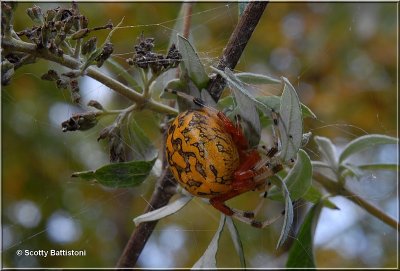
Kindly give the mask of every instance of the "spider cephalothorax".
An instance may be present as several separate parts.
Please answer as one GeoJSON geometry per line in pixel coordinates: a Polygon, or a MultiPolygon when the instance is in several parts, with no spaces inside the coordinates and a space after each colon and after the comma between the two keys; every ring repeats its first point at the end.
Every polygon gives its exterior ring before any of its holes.
{"type": "MultiPolygon", "coordinates": [[[[195,196],[207,198],[214,207],[223,213],[236,218],[255,227],[264,227],[272,222],[270,221],[261,222],[253,220],[255,212],[242,211],[226,206],[225,201],[251,190],[260,190],[267,191],[269,185],[268,178],[280,171],[282,166],[274,156],[278,153],[277,145],[268,150],[250,148],[240,126],[233,124],[221,111],[205,106],[204,102],[196,98],[192,100],[201,107],[199,109],[184,111],[177,116],[169,127],[166,140],[166,156],[172,173],[176,180],[190,193],[195,196]]],[[[178,94],[175,90],[170,92],[178,94]]]]}

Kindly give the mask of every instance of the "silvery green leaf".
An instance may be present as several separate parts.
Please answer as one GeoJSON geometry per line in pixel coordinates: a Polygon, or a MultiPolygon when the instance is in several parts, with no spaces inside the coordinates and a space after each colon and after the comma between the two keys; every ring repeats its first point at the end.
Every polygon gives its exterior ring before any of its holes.
{"type": "Polygon", "coordinates": [[[312,166],[316,168],[331,168],[329,167],[331,166],[326,163],[321,161],[311,161],[312,166]]]}
{"type": "Polygon", "coordinates": [[[384,135],[376,134],[369,134],[371,135],[367,135],[359,137],[347,144],[343,150],[339,157],[339,163],[341,163],[345,160],[350,156],[362,150],[381,144],[398,144],[398,138],[396,138],[384,135]]]}
{"type": "Polygon", "coordinates": [[[309,117],[313,119],[317,119],[317,117],[313,111],[312,113],[312,110],[308,107],[305,105],[301,103],[301,107],[303,118],[309,117]]]}
{"type": "Polygon", "coordinates": [[[301,145],[303,132],[303,126],[301,108],[299,99],[296,92],[294,88],[290,83],[286,77],[282,77],[284,84],[284,89],[282,94],[280,108],[279,112],[280,118],[278,122],[278,129],[279,129],[281,145],[280,156],[284,161],[289,161],[294,160],[301,145]]]}
{"type": "Polygon", "coordinates": [[[186,5],[191,4],[192,3],[187,3],[183,2],[182,1],[180,10],[178,14],[175,18],[176,18],[174,26],[171,32],[168,48],[170,48],[172,44],[177,44],[177,34],[179,34],[183,35],[183,31],[185,19],[184,17],[185,13],[186,5]]]}
{"type": "MultiPolygon", "coordinates": [[[[256,97],[255,99],[263,104],[268,108],[275,111],[275,112],[279,113],[281,101],[281,97],[277,96],[258,96],[260,97],[256,97]]],[[[316,115],[312,112],[310,108],[309,108],[305,105],[301,103],[301,107],[302,115],[303,118],[309,117],[315,119],[316,119],[316,115]]]]}
{"type": "MultiPolygon", "coordinates": [[[[229,83],[232,88],[234,88],[238,89],[245,95],[250,99],[254,101],[254,105],[255,105],[269,116],[271,116],[271,108],[270,108],[257,100],[253,95],[249,94],[247,90],[243,88],[243,84],[237,78],[233,77],[233,81],[231,76],[230,78],[224,71],[219,70],[216,68],[211,66],[210,68],[217,73],[229,83]]],[[[227,68],[225,70],[231,71],[227,68]]],[[[232,71],[231,74],[233,74],[232,71]]]]}
{"type": "MultiPolygon", "coordinates": [[[[156,98],[157,97],[164,98],[163,94],[170,94],[163,91],[167,88],[172,89],[179,91],[180,91],[180,88],[178,87],[180,82],[176,82],[172,83],[170,82],[176,80],[176,69],[170,69],[158,76],[157,79],[152,82],[151,83],[149,87],[149,93],[150,91],[152,97],[156,98]],[[169,87],[167,86],[171,84],[169,87]]],[[[176,98],[176,95],[167,95],[166,99],[171,99],[176,98]]]]}
{"type": "Polygon", "coordinates": [[[200,91],[192,80],[183,76],[183,79],[182,76],[179,80],[179,81],[180,82],[176,81],[171,82],[171,84],[176,86],[178,91],[189,95],[189,98],[186,98],[179,96],[174,95],[177,99],[179,110],[181,112],[182,112],[189,109],[196,109],[199,107],[193,102],[192,98],[200,98],[201,96],[200,91]],[[185,80],[187,81],[182,81],[185,80]]]}
{"type": "Polygon", "coordinates": [[[243,72],[244,73],[236,73],[235,76],[241,81],[248,84],[280,84],[282,83],[280,79],[274,78],[270,76],[259,74],[243,72]]]}
{"type": "Polygon", "coordinates": [[[344,163],[339,166],[339,170],[342,177],[350,176],[354,177],[358,180],[362,177],[363,173],[358,167],[358,166],[348,163],[344,163]]]}
{"type": "Polygon", "coordinates": [[[323,197],[321,193],[316,187],[312,186],[311,186],[306,193],[302,198],[305,200],[315,204],[321,201],[324,206],[331,209],[337,210],[339,209],[334,203],[330,201],[328,197],[323,197]]]}
{"type": "Polygon", "coordinates": [[[143,222],[158,220],[165,217],[175,213],[185,206],[193,197],[191,196],[182,196],[182,197],[167,205],[161,208],[152,211],[141,215],[133,219],[133,222],[137,225],[143,222]]]}
{"type": "Polygon", "coordinates": [[[182,70],[187,70],[187,73],[190,79],[194,82],[198,89],[201,89],[206,87],[208,83],[209,79],[206,73],[198,55],[194,48],[187,39],[182,36],[178,34],[177,36],[178,40],[178,49],[182,56],[181,64],[183,64],[182,70]]]}
{"type": "Polygon", "coordinates": [[[292,202],[290,196],[290,194],[286,185],[280,178],[275,178],[275,176],[271,178],[271,181],[280,188],[285,199],[285,210],[284,221],[279,239],[276,248],[280,247],[286,240],[287,238],[293,222],[293,209],[292,202]]]}
{"type": "Polygon", "coordinates": [[[261,126],[259,116],[255,106],[255,98],[251,95],[243,84],[235,76],[228,68],[225,68],[224,74],[226,75],[228,84],[232,89],[240,116],[245,122],[249,129],[244,129],[246,137],[249,140],[250,146],[257,146],[260,140],[261,126]]]}
{"type": "MultiPolygon", "coordinates": [[[[286,185],[289,192],[290,192],[290,196],[292,200],[296,200],[304,196],[311,186],[312,182],[312,168],[310,158],[304,150],[300,149],[297,155],[297,158],[294,166],[290,170],[286,176],[283,181],[286,185]]],[[[276,187],[272,188],[268,194],[268,198],[276,200],[281,200],[283,199],[282,195],[278,193],[276,187]]]]}
{"type": "Polygon", "coordinates": [[[81,172],[76,172],[72,174],[72,177],[79,177],[83,179],[88,181],[95,180],[99,183],[105,186],[115,188],[123,188],[137,186],[146,180],[152,169],[156,159],[149,161],[135,161],[116,163],[108,164],[97,169],[98,170],[93,170],[81,172]]]}
{"type": "Polygon", "coordinates": [[[322,194],[321,193],[318,189],[313,186],[311,186],[302,198],[307,201],[311,202],[312,203],[317,203],[322,198],[322,194]]]}
{"type": "Polygon", "coordinates": [[[319,150],[322,155],[324,161],[326,161],[331,168],[335,173],[338,171],[338,164],[337,159],[335,153],[335,147],[333,143],[331,142],[329,138],[319,136],[315,136],[314,139],[316,142],[318,146],[319,150]]]}
{"type": "Polygon", "coordinates": [[[308,133],[304,133],[302,136],[302,141],[301,146],[303,147],[307,145],[309,141],[310,137],[311,139],[312,133],[310,132],[306,132],[308,133]]]}
{"type": "Polygon", "coordinates": [[[218,229],[206,250],[199,260],[195,263],[192,269],[206,268],[215,269],[216,267],[216,255],[218,248],[218,243],[223,229],[225,224],[226,216],[222,214],[221,213],[221,217],[218,229]]]}
{"type": "Polygon", "coordinates": [[[217,107],[217,103],[215,101],[206,89],[202,89],[200,92],[200,98],[204,101],[206,105],[212,107],[212,108],[216,108],[217,107]]]}
{"type": "Polygon", "coordinates": [[[322,207],[322,203],[318,203],[312,207],[308,213],[301,227],[297,236],[294,240],[293,244],[289,251],[288,259],[286,265],[287,268],[315,268],[315,259],[313,245],[314,247],[314,240],[313,240],[317,223],[322,207]]]}
{"type": "Polygon", "coordinates": [[[232,239],[236,252],[238,253],[242,269],[246,267],[246,265],[243,248],[241,240],[239,234],[235,225],[234,222],[231,217],[226,217],[226,223],[232,239]]]}
{"type": "Polygon", "coordinates": [[[388,164],[384,163],[380,164],[381,163],[377,164],[366,164],[358,165],[358,168],[362,170],[384,170],[399,171],[399,165],[397,164],[388,164]]]}

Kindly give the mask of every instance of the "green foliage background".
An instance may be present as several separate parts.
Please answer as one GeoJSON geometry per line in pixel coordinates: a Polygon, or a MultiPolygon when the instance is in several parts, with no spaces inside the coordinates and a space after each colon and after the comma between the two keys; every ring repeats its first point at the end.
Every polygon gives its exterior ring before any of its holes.
{"type": "MultiPolygon", "coordinates": [[[[107,163],[108,149],[104,143],[96,141],[100,129],[108,124],[107,120],[101,122],[99,127],[86,132],[62,133],[61,126],[51,121],[55,103],[70,103],[69,94],[56,89],[54,84],[40,79],[40,75],[56,65],[43,61],[19,69],[9,86],[2,88],[2,187],[3,267],[114,267],[134,226],[132,219],[142,213],[154,187],[155,175],[137,189],[108,189],[70,178],[73,172],[96,168],[107,163]],[[80,229],[79,239],[65,244],[55,242],[48,235],[48,223],[53,214],[60,212],[73,220],[80,229]],[[15,255],[16,249],[86,249],[87,257],[20,258],[15,255]],[[30,228],[22,226],[16,217],[18,203],[27,199],[39,208],[41,215],[37,225],[30,228]]],[[[397,72],[397,3],[270,3],[235,70],[262,73],[287,77],[297,89],[301,101],[316,113],[318,120],[307,120],[306,129],[317,135],[326,136],[339,144],[366,133],[378,133],[396,136],[397,104],[396,78],[397,72]]],[[[103,25],[110,19],[115,25],[124,17],[124,26],[133,26],[116,31],[112,38],[114,46],[114,59],[125,65],[124,59],[131,56],[136,38],[142,33],[155,38],[157,50],[166,51],[179,9],[180,3],[79,3],[80,11],[89,18],[89,27],[103,25]]],[[[203,254],[218,225],[219,213],[197,198],[178,213],[160,221],[150,241],[149,247],[159,246],[159,252],[172,260],[162,262],[173,267],[189,267],[203,254]],[[184,246],[174,250],[168,246],[161,235],[165,231],[173,236],[177,232],[185,236],[184,246]]],[[[237,21],[237,8],[235,3],[199,3],[194,6],[192,21],[192,39],[206,67],[216,63],[237,21]]],[[[360,225],[351,226],[362,228],[361,239],[372,234],[384,253],[371,263],[365,260],[365,254],[349,257],[329,246],[316,247],[317,267],[392,267],[397,265],[396,232],[372,219],[360,225]]],[[[275,248],[281,223],[264,230],[258,230],[236,222],[241,235],[249,267],[284,266],[284,258],[275,248]]],[[[391,192],[364,196],[385,210],[389,210],[389,201],[396,197],[395,176],[388,174],[385,180],[365,181],[360,185],[391,192]]],[[[224,267],[240,266],[237,256],[227,233],[222,236],[217,266],[224,267]]],[[[135,119],[158,147],[162,145],[154,117],[146,111],[135,119]]],[[[25,11],[30,4],[21,2],[17,9],[14,26],[17,31],[31,25],[25,11]]],[[[231,201],[244,210],[256,205],[255,193],[231,201]]],[[[115,109],[128,105],[120,96],[112,95],[106,107],[115,109]]],[[[149,252],[140,259],[138,267],[145,266],[146,257],[157,257],[157,252],[149,252]]],[[[318,152],[312,142],[306,147],[312,157],[318,158],[318,152]]],[[[99,43],[104,40],[108,32],[104,30],[96,33],[99,43]]],[[[59,4],[39,3],[42,9],[53,8],[59,4]]],[[[266,87],[258,90],[270,94],[278,90],[266,87]]],[[[280,210],[279,204],[271,203],[268,208],[280,210]]],[[[97,92],[92,84],[90,92],[97,92]]]]}

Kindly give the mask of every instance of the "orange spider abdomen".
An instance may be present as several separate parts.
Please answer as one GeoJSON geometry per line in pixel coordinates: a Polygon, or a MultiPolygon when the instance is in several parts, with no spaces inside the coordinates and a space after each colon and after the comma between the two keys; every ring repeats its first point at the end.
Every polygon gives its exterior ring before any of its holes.
{"type": "Polygon", "coordinates": [[[230,134],[225,130],[222,122],[218,116],[210,110],[203,108],[200,110],[190,110],[180,113],[175,119],[169,128],[166,140],[166,156],[172,173],[175,178],[187,191],[196,196],[210,198],[230,192],[232,188],[233,175],[239,165],[240,160],[238,150],[230,134]]]}

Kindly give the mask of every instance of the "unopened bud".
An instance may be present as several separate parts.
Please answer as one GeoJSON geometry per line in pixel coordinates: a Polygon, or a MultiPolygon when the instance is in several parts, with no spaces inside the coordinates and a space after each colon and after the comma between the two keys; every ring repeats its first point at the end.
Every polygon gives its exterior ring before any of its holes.
{"type": "Polygon", "coordinates": [[[99,110],[104,110],[103,106],[97,101],[93,100],[90,100],[87,105],[95,108],[99,110]]]}
{"type": "Polygon", "coordinates": [[[45,23],[44,22],[44,18],[41,10],[39,6],[34,5],[32,8],[28,8],[27,11],[28,16],[36,23],[41,24],[45,23]]]}
{"type": "Polygon", "coordinates": [[[86,36],[90,31],[88,28],[83,28],[85,29],[82,29],[74,33],[71,37],[72,40],[74,40],[82,38],[86,36]]]}
{"type": "Polygon", "coordinates": [[[41,78],[43,80],[51,81],[55,81],[59,79],[60,78],[56,71],[55,71],[51,69],[46,72],[48,73],[42,75],[41,78]]]}
{"type": "Polygon", "coordinates": [[[91,38],[83,44],[82,49],[82,54],[84,54],[84,55],[92,53],[96,48],[97,38],[95,37],[93,37],[91,38]]]}
{"type": "Polygon", "coordinates": [[[63,122],[62,124],[62,128],[63,132],[80,130],[83,131],[93,128],[98,122],[98,115],[94,112],[88,112],[84,113],[79,113],[74,115],[68,120],[63,122]]]}
{"type": "Polygon", "coordinates": [[[55,17],[57,13],[56,10],[52,9],[48,10],[46,12],[46,22],[48,22],[52,21],[55,17]]]}
{"type": "Polygon", "coordinates": [[[1,64],[1,83],[4,87],[4,85],[8,85],[10,83],[12,75],[14,74],[14,64],[10,63],[8,60],[4,60],[1,64]]]}

